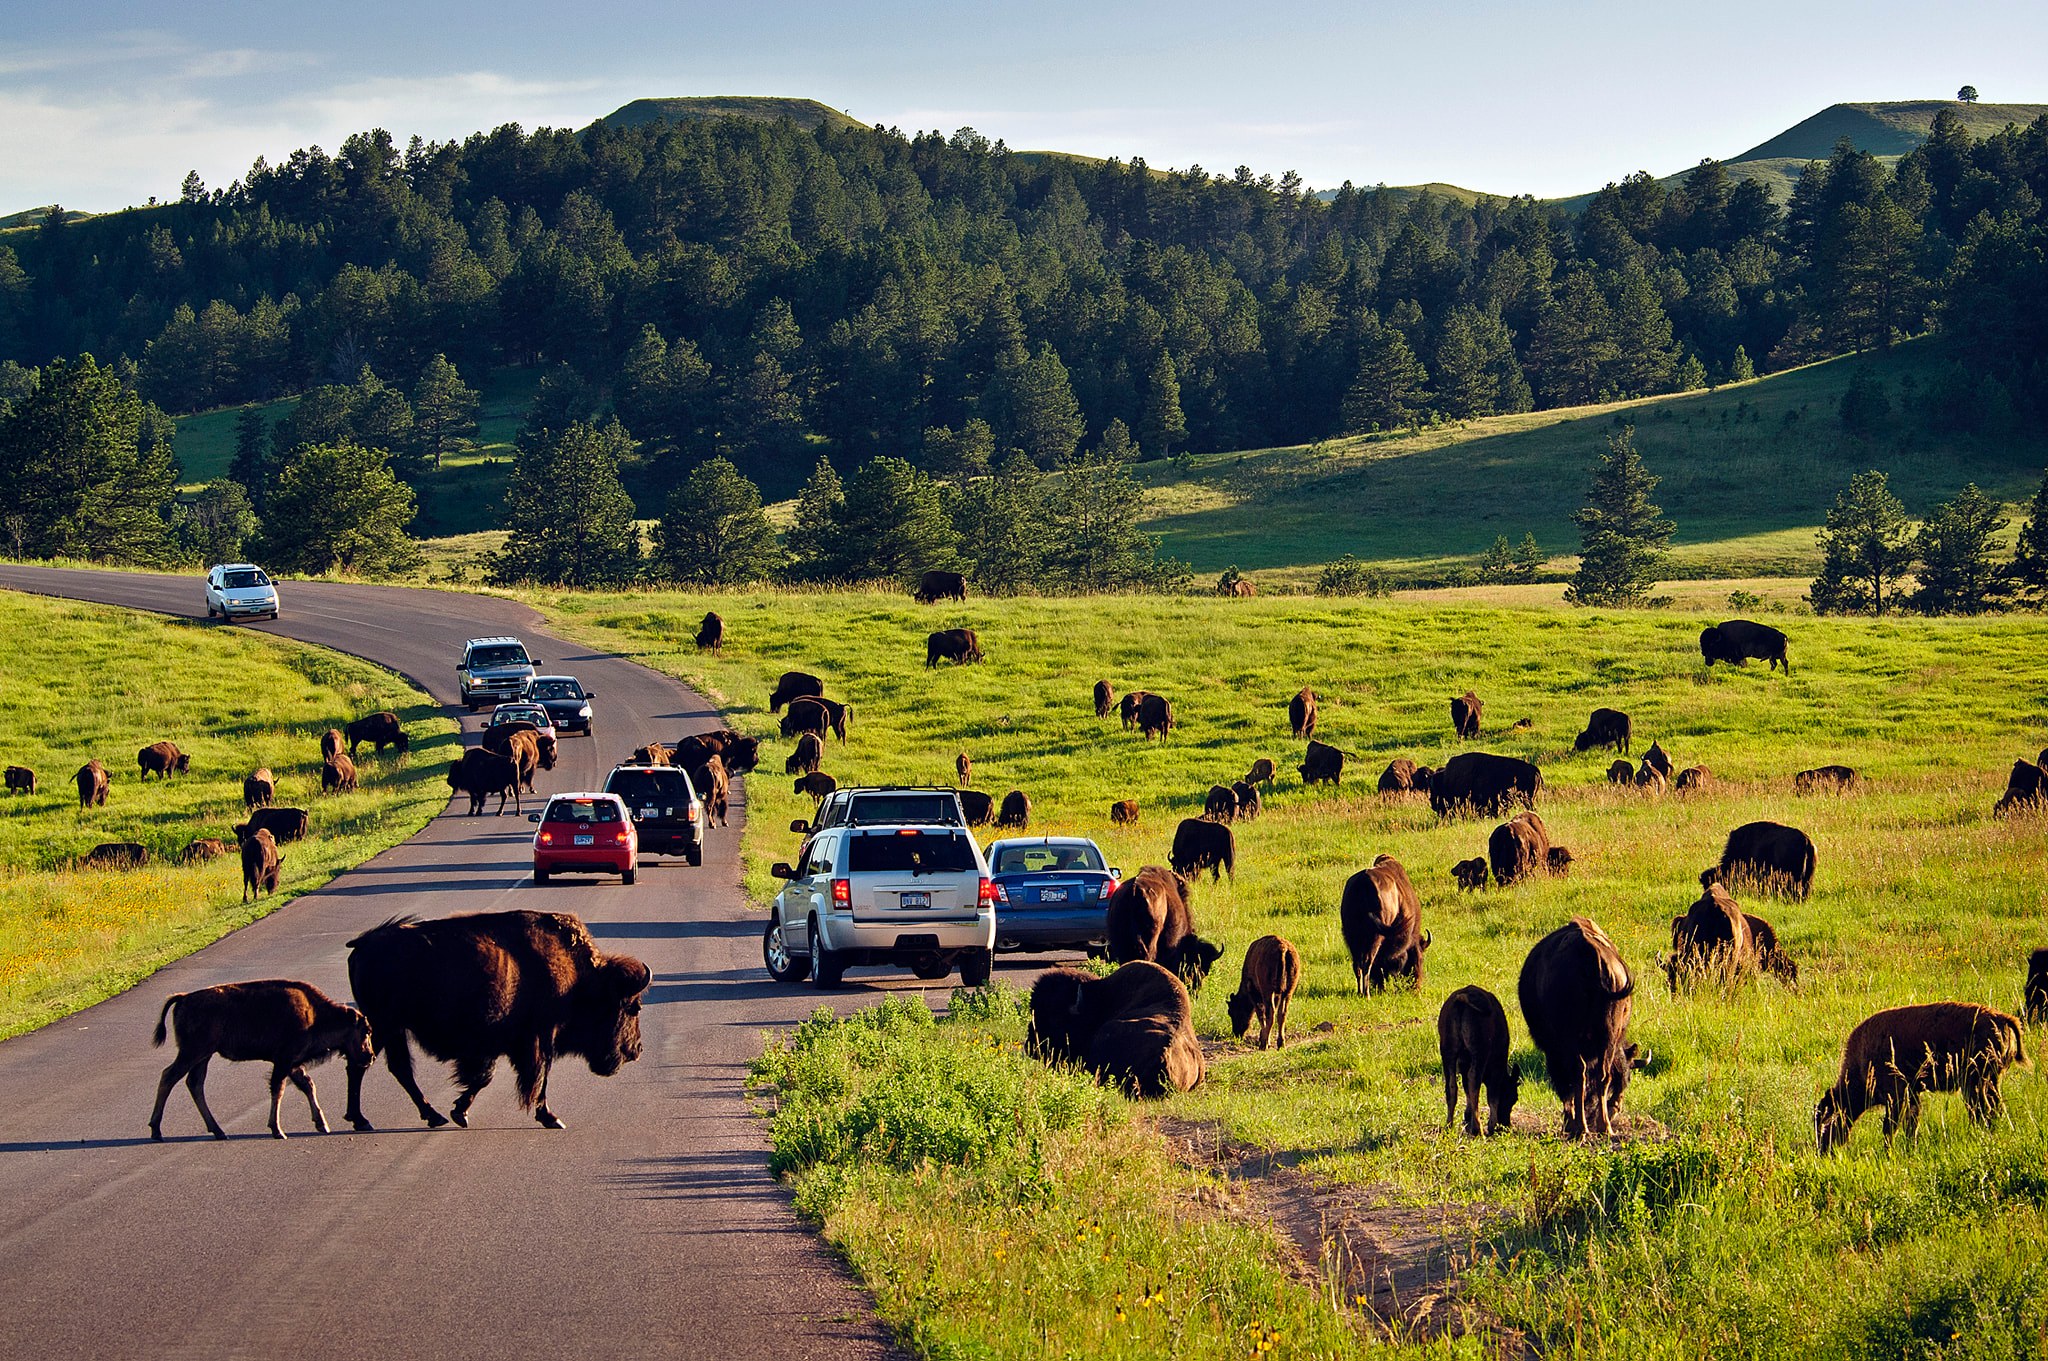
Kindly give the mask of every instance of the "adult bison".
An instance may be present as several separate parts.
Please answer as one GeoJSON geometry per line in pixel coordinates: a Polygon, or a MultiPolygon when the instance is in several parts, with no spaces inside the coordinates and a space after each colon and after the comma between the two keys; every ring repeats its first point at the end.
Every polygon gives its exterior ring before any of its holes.
{"type": "Polygon", "coordinates": [[[716,655],[721,652],[724,639],[724,624],[720,615],[715,612],[707,612],[702,621],[693,641],[699,651],[709,651],[716,655]]]}
{"type": "Polygon", "coordinates": [[[1401,863],[1385,853],[1376,858],[1373,866],[1352,875],[1345,885],[1340,904],[1340,926],[1352,965],[1357,991],[1362,996],[1383,987],[1389,976],[1408,976],[1418,990],[1423,983],[1423,957],[1431,938],[1421,930],[1419,898],[1401,863]]]}
{"type": "Polygon", "coordinates": [[[1519,1001],[1532,1042],[1543,1054],[1550,1083],[1564,1105],[1563,1128],[1567,1138],[1611,1134],[1622,1096],[1634,1069],[1646,1065],[1650,1056],[1625,1041],[1635,983],[1613,942],[1589,918],[1575,917],[1539,941],[1528,954],[1518,980],[1519,1001]]]}
{"type": "Polygon", "coordinates": [[[150,852],[146,846],[133,842],[111,842],[97,844],[79,860],[79,868],[99,870],[126,870],[146,867],[150,862],[150,852]]]}
{"type": "Polygon", "coordinates": [[[1883,1132],[1887,1146],[1901,1125],[1909,1139],[1915,1135],[1923,1092],[1961,1091],[1969,1118],[1979,1125],[1989,1125],[2003,1109],[1998,1087],[2005,1066],[2026,1063],[2020,1020],[1975,1003],[1937,1002],[1881,1010],[1857,1025],[1847,1037],[1836,1083],[1816,1104],[1814,1124],[1819,1152],[1825,1156],[1846,1141],[1858,1118],[1874,1105],[1884,1107],[1883,1132]]]}
{"type": "Polygon", "coordinates": [[[1642,764],[1660,773],[1667,781],[1672,778],[1676,769],[1676,764],[1662,746],[1660,741],[1653,740],[1652,746],[1647,751],[1642,764]]]}
{"type": "Polygon", "coordinates": [[[355,764],[346,753],[337,753],[323,763],[321,777],[323,793],[353,792],[358,786],[358,771],[355,764]]]}
{"type": "Polygon", "coordinates": [[[1137,725],[1142,735],[1147,739],[1157,737],[1163,740],[1176,724],[1171,704],[1164,696],[1147,693],[1140,702],[1137,711],[1137,725]]]}
{"type": "Polygon", "coordinates": [[[1236,800],[1237,811],[1236,815],[1239,820],[1249,820],[1256,819],[1262,811],[1262,800],[1257,786],[1243,781],[1234,783],[1230,788],[1236,800]]]}
{"type": "Polygon", "coordinates": [[[348,754],[353,760],[363,742],[373,743],[375,753],[379,755],[388,747],[394,747],[402,755],[409,751],[410,741],[397,714],[387,709],[350,722],[346,726],[346,737],[348,744],[348,754]]]}
{"type": "Polygon", "coordinates": [[[797,698],[823,695],[825,683],[818,677],[808,673],[790,671],[782,674],[769,698],[770,713],[779,712],[783,705],[797,698]]]}
{"type": "Polygon", "coordinates": [[[785,761],[785,774],[809,773],[822,768],[823,750],[818,737],[815,733],[807,731],[801,734],[791,754],[785,761]]]}
{"type": "Polygon", "coordinates": [[[1193,928],[1188,883],[1180,874],[1158,866],[1147,866],[1121,884],[1111,898],[1106,911],[1107,954],[1112,963],[1150,960],[1173,972],[1192,989],[1198,988],[1223,953],[1220,947],[1201,938],[1193,928]]]}
{"type": "Polygon", "coordinates": [[[1473,691],[1468,691],[1450,701],[1450,712],[1455,735],[1462,740],[1476,739],[1480,734],[1483,704],[1473,691]]]}
{"type": "Polygon", "coordinates": [[[1712,773],[1706,766],[1692,766],[1679,771],[1673,782],[1674,788],[1680,792],[1704,792],[1712,787],[1712,773]]]}
{"type": "Polygon", "coordinates": [[[1722,879],[1732,885],[1750,883],[1764,889],[1786,892],[1802,900],[1810,894],[1816,866],[1814,841],[1801,830],[1771,821],[1760,821],[1743,824],[1728,835],[1718,867],[1722,879]]]}
{"type": "Polygon", "coordinates": [[[1994,815],[2003,815],[2016,808],[2031,809],[2039,807],[2048,793],[2048,770],[2036,761],[2021,759],[2015,761],[2008,778],[2006,789],[1994,806],[1994,815]]]}
{"type": "Polygon", "coordinates": [[[1634,785],[1636,767],[1628,760],[1618,758],[1610,764],[1607,773],[1608,782],[1612,785],[1629,787],[1634,785]]]}
{"type": "Polygon", "coordinates": [[[1136,727],[1138,708],[1149,692],[1137,690],[1126,693],[1118,702],[1118,710],[1123,728],[1128,732],[1136,727]]]}
{"type": "MultiPolygon", "coordinates": [[[[466,1126],[468,1111],[502,1055],[514,1065],[521,1104],[547,1129],[563,1127],[546,1102],[550,1066],[559,1055],[581,1055],[597,1076],[608,1077],[641,1055],[640,1006],[652,974],[638,958],[601,953],[583,922],[572,914],[510,911],[423,921],[408,917],[391,920],[349,941],[348,973],[354,997],[369,1021],[392,1072],[430,1128],[449,1120],[425,1101],[414,1077],[408,1034],[428,1056],[452,1062],[461,1092],[450,1113],[456,1124],[466,1126]]],[[[358,1131],[372,1128],[361,1108],[361,1070],[351,1068],[347,1117],[358,1131]]]]}
{"type": "Polygon", "coordinates": [[[77,787],[80,807],[105,806],[111,781],[106,770],[98,758],[92,758],[76,772],[75,781],[77,787]]]}
{"type": "Polygon", "coordinates": [[[1709,868],[1700,875],[1702,894],[1685,913],[1672,919],[1672,953],[1663,960],[1669,989],[1676,994],[1682,983],[1709,981],[1726,985],[1745,981],[1759,971],[1773,974],[1789,985],[1797,982],[1797,965],[1779,946],[1776,933],[1766,919],[1744,912],[1722,883],[1718,869],[1709,868]]]}
{"type": "Polygon", "coordinates": [[[283,858],[271,831],[257,827],[241,840],[239,849],[244,885],[244,903],[276,892],[283,858]]]}
{"type": "Polygon", "coordinates": [[[1238,800],[1233,787],[1222,785],[1213,785],[1206,796],[1203,817],[1211,821],[1230,822],[1236,819],[1238,811],[1238,800]]]}
{"type": "Polygon", "coordinates": [[[942,658],[961,665],[983,662],[984,658],[975,630],[966,627],[934,632],[928,635],[927,668],[934,668],[942,658]]]}
{"type": "Polygon", "coordinates": [[[505,725],[486,732],[481,750],[506,757],[513,762],[517,771],[518,787],[528,792],[534,792],[533,777],[542,766],[539,734],[520,725],[505,725]]]}
{"type": "Polygon", "coordinates": [[[1170,1090],[1191,1091],[1206,1074],[1201,1046],[1192,1026],[1192,1004],[1187,990],[1171,972],[1150,961],[1132,961],[1102,979],[1068,967],[1043,973],[1033,987],[1027,1045],[1031,1053],[1046,1061],[1074,1063],[1143,1097],[1157,1097],[1170,1090]]]}
{"type": "Polygon", "coordinates": [[[1092,695],[1096,718],[1100,719],[1107,718],[1115,706],[1115,693],[1109,682],[1103,679],[1098,679],[1093,686],[1092,695]]]}
{"type": "Polygon", "coordinates": [[[2030,953],[2026,979],[2023,989],[2023,1013],[2029,1025],[2048,1023],[2048,949],[2035,949],[2030,953]]]}
{"type": "Polygon", "coordinates": [[[1307,739],[1313,737],[1318,722],[1318,710],[1317,697],[1311,688],[1304,687],[1289,702],[1288,708],[1291,734],[1298,739],[1307,739]]]}
{"type": "Polygon", "coordinates": [[[166,779],[173,775],[186,773],[189,769],[189,754],[182,753],[174,743],[167,741],[159,741],[139,750],[137,756],[141,779],[145,779],[153,773],[161,779],[166,779]]]}
{"type": "Polygon", "coordinates": [[[496,815],[501,815],[508,794],[514,803],[515,811],[521,811],[520,797],[521,775],[519,764],[509,755],[480,748],[465,750],[460,758],[451,763],[445,778],[451,789],[469,795],[469,815],[480,815],[488,794],[497,793],[500,800],[496,815]]]}
{"type": "Polygon", "coordinates": [[[1560,875],[1568,872],[1573,858],[1568,850],[1552,843],[1546,826],[1536,812],[1525,809],[1494,829],[1489,839],[1489,862],[1497,886],[1506,887],[1538,873],[1560,875]]]}
{"type": "Polygon", "coordinates": [[[1609,747],[1627,755],[1630,751],[1632,738],[1632,721],[1628,715],[1615,709],[1602,707],[1592,711],[1587,726],[1574,740],[1575,751],[1583,752],[1599,747],[1609,747]]]}
{"type": "Polygon", "coordinates": [[[1794,778],[1795,792],[1802,794],[1821,792],[1845,792],[1853,789],[1860,783],[1860,776],[1854,768],[1839,763],[1797,772],[1794,778]]]}
{"type": "Polygon", "coordinates": [[[1110,811],[1110,821],[1116,825],[1136,825],[1140,817],[1139,805],[1135,799],[1124,799],[1112,803],[1110,811]]]}
{"type": "Polygon", "coordinates": [[[233,825],[232,830],[238,842],[243,842],[256,832],[267,832],[279,845],[304,838],[310,830],[310,818],[306,809],[291,807],[265,807],[252,810],[247,822],[233,825]]]}
{"type": "Polygon", "coordinates": [[[1320,783],[1339,784],[1346,754],[1342,749],[1312,739],[1309,743],[1302,763],[1297,767],[1304,785],[1320,783]]]}
{"type": "Polygon", "coordinates": [[[1474,857],[1454,863],[1451,871],[1458,889],[1462,891],[1477,891],[1484,888],[1487,882],[1489,868],[1487,859],[1483,857],[1474,857]]]}
{"type": "Polygon", "coordinates": [[[274,802],[276,789],[276,778],[269,768],[263,766],[244,778],[243,787],[245,806],[249,808],[266,807],[274,802]]]}
{"type": "Polygon", "coordinates": [[[1017,830],[1023,830],[1028,827],[1031,814],[1031,804],[1029,798],[1020,790],[1013,789],[1004,796],[994,824],[997,828],[1017,830]]]}
{"type": "Polygon", "coordinates": [[[687,772],[693,788],[702,800],[705,811],[705,825],[724,827],[728,824],[730,797],[730,777],[722,757],[713,755],[687,772]]]}
{"type": "Polygon", "coordinates": [[[942,599],[954,599],[964,601],[967,597],[966,579],[963,574],[953,571],[934,570],[924,572],[913,596],[921,604],[931,604],[942,599]]]}
{"type": "Polygon", "coordinates": [[[967,826],[979,826],[988,824],[994,816],[995,808],[993,796],[988,792],[969,789],[956,790],[967,826]]]}
{"type": "Polygon", "coordinates": [[[1211,872],[1213,881],[1219,880],[1227,871],[1234,880],[1234,834],[1229,826],[1204,819],[1182,819],[1176,830],[1170,854],[1170,863],[1175,874],[1190,878],[1197,877],[1204,868],[1211,872]]]}
{"type": "Polygon", "coordinates": [[[9,795],[20,793],[34,795],[37,791],[37,778],[33,769],[16,765],[8,765],[5,770],[5,788],[9,795]]]}
{"type": "Polygon", "coordinates": [[[1765,660],[1770,668],[1781,668],[1789,675],[1786,635],[1779,629],[1745,620],[1733,620],[1705,628],[1698,639],[1705,666],[1720,662],[1741,666],[1751,659],[1765,660]]]}
{"type": "Polygon", "coordinates": [[[1517,758],[1479,752],[1454,755],[1432,777],[1430,785],[1430,806],[1441,818],[1462,814],[1499,816],[1514,806],[1534,806],[1543,787],[1542,775],[1534,764],[1517,758]]]}
{"type": "Polygon", "coordinates": [[[821,696],[808,696],[792,700],[780,723],[780,734],[787,738],[803,732],[815,733],[822,741],[828,731],[844,743],[850,714],[850,706],[821,696]]]}
{"type": "Polygon", "coordinates": [[[1509,1028],[1504,1008],[1496,996],[1482,987],[1471,984],[1452,993],[1440,1008],[1438,1022],[1440,1053],[1445,1086],[1447,1127],[1454,1122],[1461,1079],[1467,1096],[1463,1128],[1468,1135],[1479,1136],[1478,1106],[1481,1086],[1485,1086],[1489,1115],[1486,1132],[1489,1136],[1511,1127],[1511,1111],[1518,1097],[1519,1079],[1510,1061],[1509,1028]]]}
{"type": "Polygon", "coordinates": [[[1379,778],[1377,789],[1380,794],[1427,792],[1434,774],[1430,767],[1417,765],[1411,758],[1402,757],[1392,760],[1379,778]]]}

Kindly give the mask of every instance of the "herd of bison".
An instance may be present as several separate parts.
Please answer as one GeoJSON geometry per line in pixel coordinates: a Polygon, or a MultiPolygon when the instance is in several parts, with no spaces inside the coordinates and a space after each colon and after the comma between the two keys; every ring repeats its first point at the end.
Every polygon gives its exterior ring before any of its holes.
{"type": "MultiPolygon", "coordinates": [[[[168,998],[154,1040],[176,1033],[177,1057],[163,1072],[149,1128],[157,1138],[169,1090],[183,1078],[210,1133],[226,1137],[206,1105],[203,1082],[211,1057],[271,1063],[271,1133],[286,1080],[306,1094],[316,1128],[327,1130],[306,1066],[340,1053],[348,1063],[350,1123],[365,1130],[360,1080],[378,1050],[428,1126],[448,1123],[417,1088],[407,1036],[456,1070],[458,1125],[502,1056],[513,1062],[522,1104],[547,1128],[561,1125],[546,1103],[547,1071],[557,1055],[580,1055],[602,1076],[639,1056],[639,1005],[651,974],[640,960],[599,952],[583,923],[570,914],[511,911],[427,921],[399,917],[349,942],[348,970],[356,1006],[340,1005],[301,981],[231,984],[168,998]]],[[[1142,1096],[1193,1088],[1206,1072],[1190,1001],[1225,953],[1195,930],[1193,880],[1235,873],[1234,822],[1258,816],[1277,769],[1261,758],[1239,779],[1210,788],[1202,816],[1178,823],[1167,860],[1125,877],[1108,904],[1106,977],[1068,966],[1043,973],[1030,994],[1030,1048],[1043,1059],[1075,1063],[1142,1096]]],[[[1821,1152],[1838,1146],[1865,1110],[1882,1107],[1886,1140],[1902,1124],[1911,1135],[1924,1091],[1960,1091],[1973,1120],[1996,1117],[2002,1069],[2024,1059],[2020,1019],[1976,1004],[1944,1002],[1884,1009],[1855,1027],[1813,1119],[1821,1152]]],[[[1566,1137],[1610,1135],[1631,1074],[1650,1060],[1627,1036],[1636,979],[1613,942],[1592,919],[1576,916],[1533,944],[1516,989],[1523,1019],[1561,1104],[1566,1137]]],[[[1674,994],[1704,981],[1727,986],[1767,973],[1791,985],[1799,972],[1768,921],[1737,903],[1738,887],[1805,898],[1815,881],[1815,845],[1800,829],[1756,821],[1730,832],[1718,863],[1700,872],[1700,897],[1672,923],[1672,950],[1660,963],[1674,994]]],[[[1570,871],[1572,853],[1554,842],[1537,810],[1543,776],[1531,762],[1473,750],[1434,769],[1397,758],[1378,777],[1381,796],[1424,794],[1439,817],[1501,816],[1485,853],[1449,868],[1463,891],[1570,871]]],[[[1468,984],[1449,994],[1437,1017],[1447,1118],[1477,1136],[1482,1092],[1489,1134],[1506,1128],[1518,1094],[1505,1006],[1487,989],[1468,984]]],[[[1339,925],[1361,996],[1400,978],[1419,988],[1431,939],[1407,868],[1383,854],[1343,886],[1339,925]]],[[[826,734],[846,740],[850,706],[826,697],[820,677],[789,671],[770,695],[799,791],[821,800],[837,786],[821,769],[826,734]]],[[[1288,1004],[1304,973],[1299,948],[1271,934],[1251,943],[1227,1008],[1233,1032],[1285,1045],[1288,1004]]],[[[512,724],[452,763],[447,780],[479,813],[489,792],[516,799],[555,760],[554,739],[512,724]]],[[[250,820],[238,826],[246,899],[276,889],[280,843],[306,834],[306,810],[274,807],[275,777],[260,769],[243,782],[250,820]]],[[[639,748],[632,760],[689,767],[721,822],[727,778],[756,767],[759,741],[729,730],[639,748]]],[[[409,749],[397,715],[383,711],[322,738],[322,789],[353,789],[360,744],[409,749]]],[[[1762,661],[1789,674],[1785,634],[1765,625],[1733,620],[1701,633],[1705,663],[1762,661]]],[[[1303,785],[1341,782],[1348,751],[1317,740],[1317,696],[1304,688],[1287,703],[1291,734],[1307,744],[1297,769],[1303,785]]],[[[1093,685],[1094,714],[1163,741],[1175,728],[1171,701],[1139,690],[1119,697],[1106,679],[1093,685]]],[[[1705,789],[1713,777],[1703,766],[1679,769],[1656,742],[1637,765],[1617,759],[1609,780],[1652,791],[1705,789]]],[[[962,808],[970,824],[1027,828],[1030,799],[1014,789],[1000,802],[973,788],[970,756],[955,759],[962,808]]],[[[2048,751],[2041,761],[2017,761],[1997,811],[2048,801],[2048,751]]],[[[1634,734],[1627,714],[1600,707],[1573,745],[1632,753],[1634,734]]],[[[984,660],[973,629],[933,632],[926,664],[984,660]]],[[[2048,948],[2030,956],[2022,1000],[2028,1021],[2048,1020],[2048,948]]],[[[137,754],[144,778],[188,771],[190,757],[161,741],[137,754]]],[[[1449,702],[1453,733],[1463,741],[1482,735],[1483,702],[1470,691],[1449,702]]],[[[1832,765],[1796,774],[1799,792],[1853,788],[1856,771],[1832,765]]],[[[81,809],[105,804],[109,776],[97,759],[76,773],[81,809]]],[[[145,847],[109,842],[84,858],[95,867],[142,863],[145,847]]],[[[724,622],[711,613],[696,636],[700,648],[723,646],[724,622]]],[[[926,577],[919,600],[955,598],[965,587],[926,577]]],[[[224,842],[202,838],[185,849],[188,863],[224,853],[224,842]]],[[[1120,799],[1109,810],[1115,824],[1139,821],[1138,800],[1120,799]]],[[[7,790],[34,792],[34,772],[8,766],[7,790]]]]}

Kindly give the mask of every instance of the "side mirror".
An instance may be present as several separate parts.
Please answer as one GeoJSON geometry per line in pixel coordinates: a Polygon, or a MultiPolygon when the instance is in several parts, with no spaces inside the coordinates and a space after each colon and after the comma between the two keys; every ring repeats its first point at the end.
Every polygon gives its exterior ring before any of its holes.
{"type": "Polygon", "coordinates": [[[585,691],[583,697],[586,699],[593,699],[597,697],[597,692],[593,691],[585,691]]]}
{"type": "Polygon", "coordinates": [[[775,862],[770,868],[771,876],[779,879],[790,880],[795,878],[795,872],[792,866],[786,862],[775,862]]]}
{"type": "Polygon", "coordinates": [[[539,824],[542,820],[542,815],[538,813],[527,815],[527,820],[531,823],[539,824]]]}
{"type": "Polygon", "coordinates": [[[789,830],[795,833],[808,835],[812,829],[808,821],[800,819],[790,821],[789,830]]]}
{"type": "Polygon", "coordinates": [[[1120,868],[1112,867],[1109,871],[1110,877],[1118,881],[1122,880],[1123,876],[1120,868]]]}

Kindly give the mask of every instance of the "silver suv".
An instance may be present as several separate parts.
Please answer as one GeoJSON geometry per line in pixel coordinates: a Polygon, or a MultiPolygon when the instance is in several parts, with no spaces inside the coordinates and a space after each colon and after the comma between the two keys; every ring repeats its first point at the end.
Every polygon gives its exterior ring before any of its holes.
{"type": "Polygon", "coordinates": [[[469,639],[457,669],[463,705],[472,712],[483,705],[523,699],[537,668],[522,642],[514,636],[469,639]]]}
{"type": "Polygon", "coordinates": [[[819,988],[837,987],[846,967],[882,964],[908,968],[919,978],[937,981],[958,968],[964,986],[982,986],[990,980],[995,934],[996,893],[984,855],[973,837],[958,825],[866,825],[855,823],[819,829],[809,837],[795,866],[778,862],[770,872],[788,883],[775,900],[763,942],[764,964],[778,982],[797,982],[807,977],[819,988]]]}

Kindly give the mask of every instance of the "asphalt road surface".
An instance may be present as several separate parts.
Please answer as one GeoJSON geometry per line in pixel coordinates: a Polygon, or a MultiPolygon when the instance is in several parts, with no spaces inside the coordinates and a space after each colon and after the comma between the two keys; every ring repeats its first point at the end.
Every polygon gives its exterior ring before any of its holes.
{"type": "MultiPolygon", "coordinates": [[[[634,887],[591,877],[533,885],[526,820],[443,813],[416,837],[101,1005],[0,1046],[0,1357],[688,1357],[865,1358],[895,1354],[866,1297],[798,1219],[767,1172],[765,1136],[741,1086],[764,1030],[802,1018],[821,1000],[807,988],[771,984],[760,964],[761,917],[741,895],[736,850],[745,794],[736,781],[732,829],[714,830],[703,866],[648,861],[634,887]],[[267,1064],[214,1062],[207,1095],[231,1139],[211,1141],[181,1085],[165,1110],[165,1144],[150,1143],[146,1121],[169,1050],[148,1043],[165,996],[229,981],[290,976],[347,998],[344,942],[389,917],[524,908],[575,911],[605,948],[643,958],[654,972],[643,1013],[644,1057],[605,1080],[574,1058],[555,1066],[548,1097],[568,1129],[547,1132],[518,1107],[508,1064],[471,1111],[471,1128],[427,1131],[380,1059],[363,1084],[372,1133],[316,1134],[299,1094],[286,1087],[283,1142],[267,1135],[267,1064]]],[[[642,740],[721,726],[707,704],[669,677],[547,633],[532,610],[507,600],[399,588],[285,582],[281,621],[238,625],[337,648],[403,672],[460,715],[454,670],[466,637],[516,633],[548,671],[572,672],[597,693],[598,737],[564,739],[557,769],[536,781],[541,791],[597,787],[614,761],[642,740]]],[[[0,586],[203,618],[202,579],[0,566],[0,586]]],[[[313,1072],[331,1127],[344,1132],[345,1072],[337,1061],[313,1072]]],[[[856,977],[831,1001],[843,1011],[910,979],[856,977]]],[[[420,1066],[427,1097],[445,1111],[453,1092],[443,1064],[420,1066]]]]}

